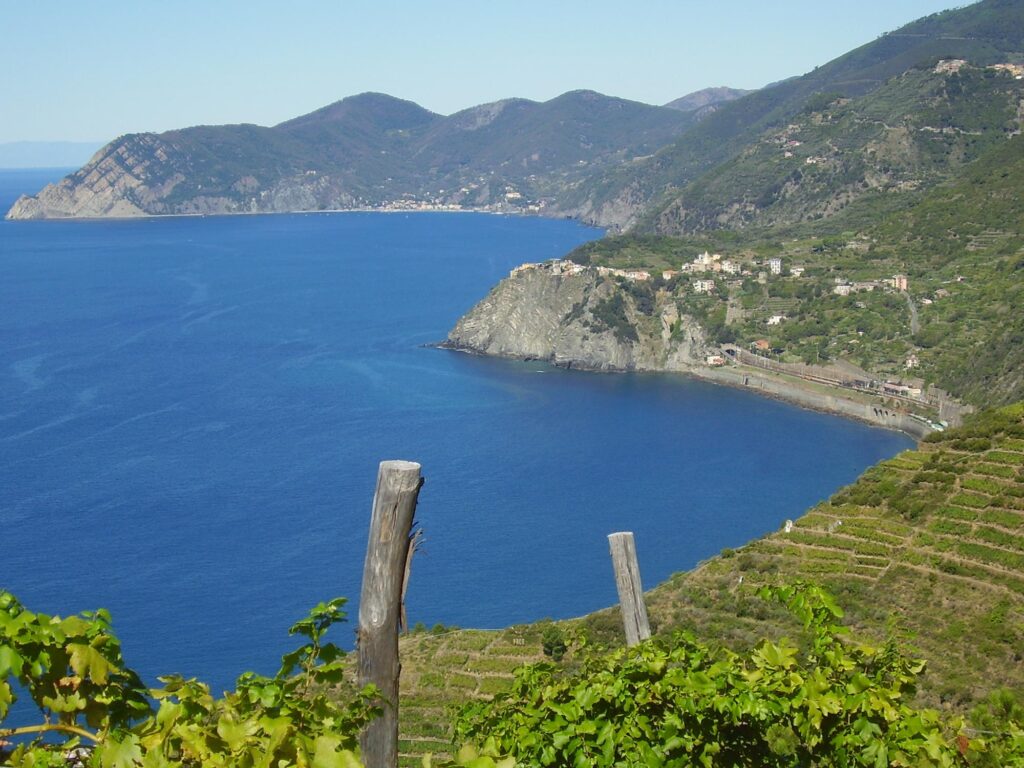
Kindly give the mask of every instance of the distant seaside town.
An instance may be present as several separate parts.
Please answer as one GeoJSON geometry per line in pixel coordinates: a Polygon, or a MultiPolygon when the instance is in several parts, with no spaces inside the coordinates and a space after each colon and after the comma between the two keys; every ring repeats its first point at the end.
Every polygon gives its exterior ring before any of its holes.
{"type": "Polygon", "coordinates": [[[471,201],[486,184],[486,179],[482,178],[477,182],[471,182],[455,190],[439,189],[436,195],[422,196],[407,194],[396,200],[386,200],[379,203],[363,203],[361,207],[365,210],[390,212],[401,211],[407,212],[418,211],[467,212],[534,214],[542,214],[548,206],[548,200],[531,200],[513,185],[506,184],[502,191],[492,197],[488,192],[487,197],[491,202],[477,203],[471,201]]]}

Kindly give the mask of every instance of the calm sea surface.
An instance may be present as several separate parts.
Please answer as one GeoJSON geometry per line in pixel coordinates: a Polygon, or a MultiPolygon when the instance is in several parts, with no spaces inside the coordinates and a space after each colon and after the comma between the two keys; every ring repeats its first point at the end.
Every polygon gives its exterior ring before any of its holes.
{"type": "MultiPolygon", "coordinates": [[[[556,257],[601,232],[568,222],[462,214],[350,214],[0,223],[0,582],[35,610],[62,613],[111,608],[130,663],[150,679],[167,671],[200,676],[222,689],[246,668],[270,673],[289,643],[285,629],[317,601],[338,595],[357,597],[377,462],[393,457],[420,461],[426,478],[417,513],[427,539],[414,564],[408,601],[411,621],[483,627],[586,613],[616,601],[605,535],[616,530],[635,530],[644,581],[650,586],[720,551],[766,533],[855,478],[864,468],[911,445],[906,437],[676,376],[583,374],[426,348],[515,264],[556,257]]],[[[60,173],[0,172],[0,209],[60,173]]]]}

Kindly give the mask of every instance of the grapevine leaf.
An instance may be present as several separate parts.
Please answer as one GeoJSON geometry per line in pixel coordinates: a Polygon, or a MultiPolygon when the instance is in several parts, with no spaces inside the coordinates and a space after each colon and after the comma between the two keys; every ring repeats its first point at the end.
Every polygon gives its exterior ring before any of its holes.
{"type": "Polygon", "coordinates": [[[148,749],[145,753],[143,760],[143,768],[171,768],[171,762],[157,749],[148,749]]]}
{"type": "Polygon", "coordinates": [[[0,680],[0,722],[5,718],[10,707],[14,700],[13,692],[9,684],[5,681],[0,680]]]}
{"type": "Polygon", "coordinates": [[[227,745],[231,752],[237,752],[244,744],[248,737],[254,733],[257,727],[255,723],[247,722],[240,722],[230,717],[222,717],[217,723],[217,732],[227,745]]]}
{"type": "Polygon", "coordinates": [[[9,673],[17,677],[21,675],[24,665],[24,660],[21,655],[10,646],[6,645],[0,645],[0,678],[6,677],[9,673]]]}
{"type": "Polygon", "coordinates": [[[315,741],[312,768],[347,768],[346,763],[341,753],[337,751],[340,741],[339,737],[329,736],[320,736],[315,741]]]}
{"type": "Polygon", "coordinates": [[[62,713],[68,713],[80,711],[85,709],[87,703],[85,699],[77,693],[73,693],[69,695],[58,695],[51,697],[42,697],[43,704],[55,712],[62,713]]]}
{"type": "Polygon", "coordinates": [[[134,734],[128,734],[122,742],[113,738],[109,739],[97,749],[102,768],[133,768],[142,762],[142,754],[138,739],[134,734]]]}
{"type": "Polygon", "coordinates": [[[106,683],[108,675],[112,669],[112,665],[107,661],[97,649],[89,645],[77,643],[71,643],[67,646],[70,653],[70,666],[78,676],[83,678],[88,677],[98,684],[106,683]]]}
{"type": "Polygon", "coordinates": [[[464,744],[459,750],[456,757],[457,764],[464,765],[478,756],[478,751],[472,744],[464,744]]]}

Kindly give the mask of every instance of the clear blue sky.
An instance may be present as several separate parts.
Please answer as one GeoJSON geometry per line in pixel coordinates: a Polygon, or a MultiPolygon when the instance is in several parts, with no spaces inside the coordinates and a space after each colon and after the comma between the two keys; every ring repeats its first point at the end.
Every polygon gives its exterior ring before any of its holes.
{"type": "Polygon", "coordinates": [[[963,3],[946,0],[600,0],[520,0],[504,3],[481,0],[276,0],[174,0],[168,3],[145,0],[37,0],[4,4],[0,24],[0,140],[107,140],[122,133],[231,122],[274,124],[355,93],[374,90],[409,99],[444,115],[472,105],[512,96],[543,100],[579,87],[658,105],[706,86],[755,87],[804,72],[913,19],[963,3]]]}

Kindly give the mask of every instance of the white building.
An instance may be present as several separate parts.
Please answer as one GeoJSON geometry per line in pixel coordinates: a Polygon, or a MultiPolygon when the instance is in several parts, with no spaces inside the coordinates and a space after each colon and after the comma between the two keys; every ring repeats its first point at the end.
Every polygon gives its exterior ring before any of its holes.
{"type": "Polygon", "coordinates": [[[710,254],[707,250],[705,252],[696,256],[690,265],[684,265],[682,269],[688,269],[689,271],[700,272],[711,270],[720,271],[722,266],[718,263],[721,259],[721,254],[710,254]]]}
{"type": "Polygon", "coordinates": [[[884,394],[913,398],[920,398],[922,394],[921,387],[903,384],[898,382],[892,382],[888,381],[883,383],[882,388],[884,394]]]}
{"type": "MultiPolygon", "coordinates": [[[[601,266],[597,266],[598,275],[605,276],[611,276],[624,278],[633,281],[646,281],[650,279],[650,273],[642,270],[626,270],[601,266]]],[[[581,271],[585,267],[580,267],[581,271]]]]}
{"type": "Polygon", "coordinates": [[[624,270],[622,276],[633,281],[649,281],[651,276],[649,272],[641,270],[624,270]]]}
{"type": "Polygon", "coordinates": [[[780,275],[782,271],[782,262],[781,258],[775,257],[769,259],[768,264],[771,275],[780,275]]]}
{"type": "Polygon", "coordinates": [[[709,294],[715,292],[715,284],[713,280],[697,280],[692,283],[695,292],[709,294]]]}

